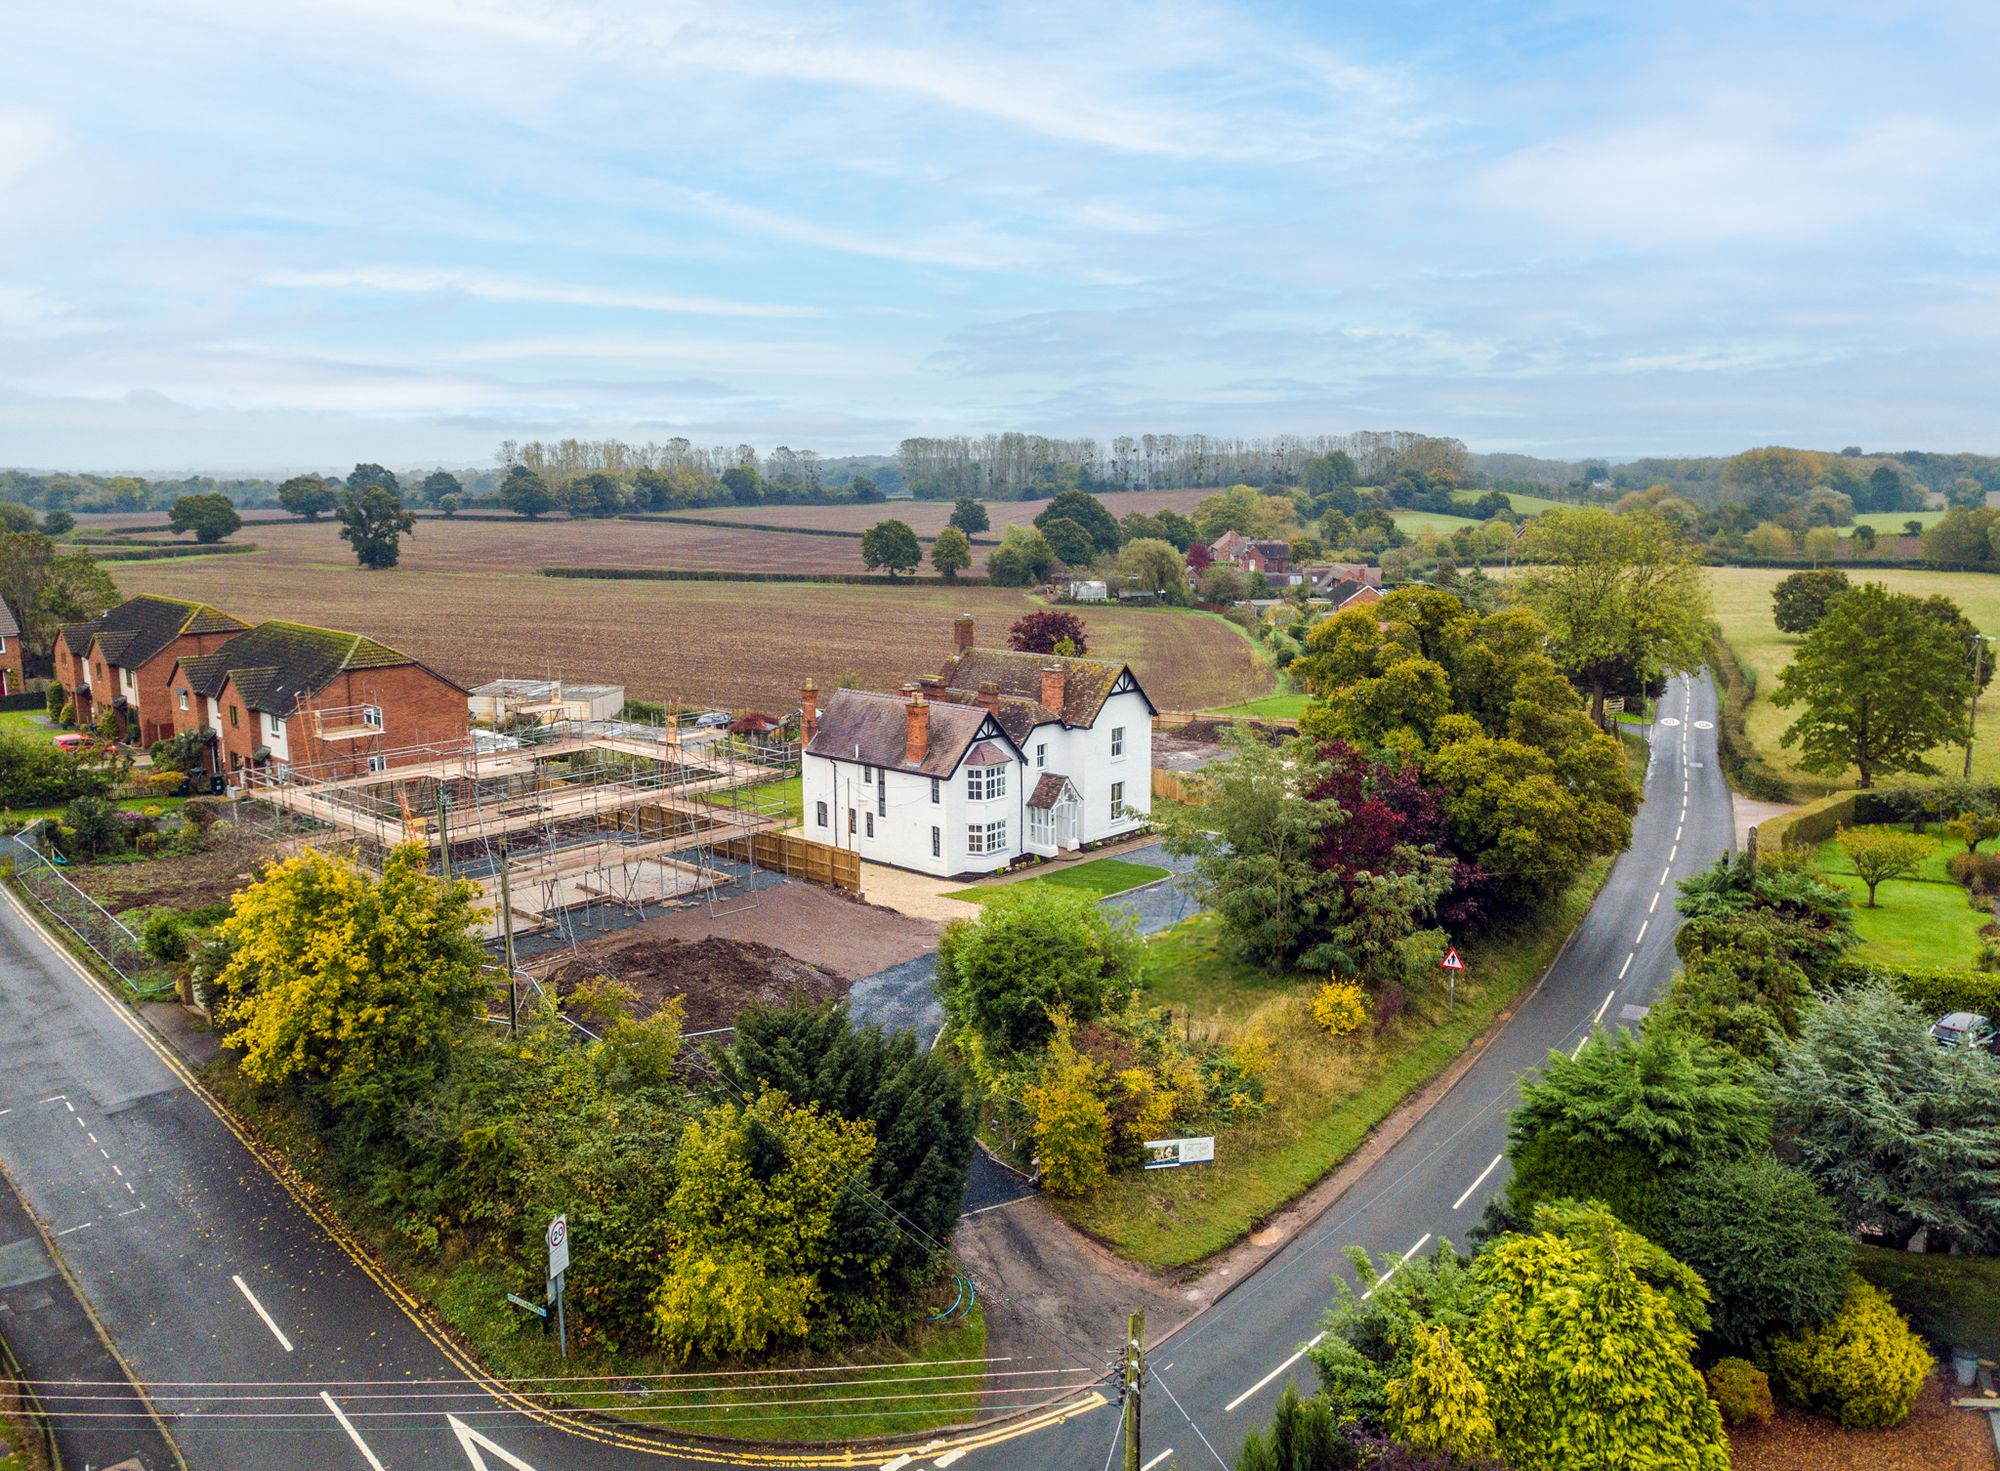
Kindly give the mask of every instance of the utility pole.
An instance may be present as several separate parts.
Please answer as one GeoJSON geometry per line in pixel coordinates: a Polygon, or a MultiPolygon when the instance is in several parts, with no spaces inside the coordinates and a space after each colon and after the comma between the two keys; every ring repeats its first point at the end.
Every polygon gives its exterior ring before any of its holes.
{"type": "Polygon", "coordinates": [[[1967,782],[1971,779],[1973,754],[1974,734],[1981,677],[1983,673],[1983,650],[1986,637],[1982,634],[1974,634],[1973,639],[1973,674],[1963,774],[1967,782]]]}
{"type": "Polygon", "coordinates": [[[1143,1342],[1144,1312],[1130,1314],[1125,1350],[1122,1389],[1123,1407],[1124,1471],[1141,1471],[1141,1406],[1144,1365],[1143,1342]]]}
{"type": "Polygon", "coordinates": [[[518,1008],[517,982],[515,974],[516,960],[511,903],[507,838],[503,832],[500,839],[499,856],[504,959],[509,985],[509,1036],[514,1036],[517,1030],[518,1008]]]}

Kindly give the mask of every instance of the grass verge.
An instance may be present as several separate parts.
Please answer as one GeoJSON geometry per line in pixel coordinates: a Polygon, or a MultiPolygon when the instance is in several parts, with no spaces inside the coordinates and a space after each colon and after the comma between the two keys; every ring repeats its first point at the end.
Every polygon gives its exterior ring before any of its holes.
{"type": "Polygon", "coordinates": [[[1330,1040],[1312,1024],[1305,1008],[1309,977],[1269,975],[1228,955],[1220,947],[1214,916],[1196,916],[1148,943],[1144,979],[1149,997],[1183,1014],[1189,1027],[1228,1040],[1259,1029],[1271,1045],[1270,1107],[1263,1117],[1229,1130],[1218,1141],[1216,1163],[1173,1170],[1122,1173],[1086,1199],[1049,1202],[1071,1222],[1149,1268],[1187,1267],[1226,1247],[1334,1170],[1398,1104],[1445,1069],[1542,973],[1595,898],[1612,866],[1609,858],[1592,862],[1536,920],[1463,948],[1469,970],[1460,978],[1456,1007],[1447,1015],[1443,989],[1415,998],[1407,1011],[1378,1032],[1330,1040]]]}
{"type": "MultiPolygon", "coordinates": [[[[1979,953],[1979,930],[1993,918],[1989,909],[1972,907],[1966,890],[1948,877],[1946,866],[1952,854],[1963,850],[1962,844],[1945,837],[1910,878],[1885,881],[1877,889],[1877,908],[1866,908],[1867,890],[1836,840],[1823,842],[1814,855],[1822,877],[1852,895],[1852,916],[1865,959],[1908,967],[1971,966],[1979,953]]],[[[1996,844],[1991,840],[1981,845],[1981,852],[1994,852],[1996,844]]]]}
{"type": "Polygon", "coordinates": [[[1989,1358],[2000,1358],[2000,1257],[1956,1257],[1934,1253],[1918,1254],[1878,1247],[1857,1247],[1854,1259],[1855,1270],[1890,1296],[1922,1335],[1940,1350],[1969,1346],[1989,1358]]]}
{"type": "Polygon", "coordinates": [[[1009,883],[978,886],[947,892],[944,897],[980,904],[1032,885],[1040,885],[1084,892],[1100,898],[1123,892],[1170,876],[1170,870],[1114,858],[1101,858],[1009,883]]]}

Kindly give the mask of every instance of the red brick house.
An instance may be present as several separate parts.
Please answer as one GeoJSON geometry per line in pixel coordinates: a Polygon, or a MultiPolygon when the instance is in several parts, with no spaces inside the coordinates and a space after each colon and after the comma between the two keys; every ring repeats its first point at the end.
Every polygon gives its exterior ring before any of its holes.
{"type": "Polygon", "coordinates": [[[24,689],[23,656],[20,628],[17,619],[4,600],[0,600],[0,695],[21,693],[24,689]]]}
{"type": "Polygon", "coordinates": [[[122,739],[148,745],[175,733],[175,722],[168,694],[168,681],[178,659],[214,652],[248,628],[246,623],[210,605],[198,601],[141,594],[86,622],[63,626],[55,646],[55,674],[70,696],[79,725],[91,725],[108,709],[119,715],[122,739]]]}
{"type": "Polygon", "coordinates": [[[360,634],[274,620],[262,623],[215,651],[179,660],[171,682],[176,731],[209,729],[214,736],[204,765],[239,786],[252,771],[283,780],[295,767],[317,779],[357,775],[438,758],[440,746],[460,750],[470,730],[467,691],[411,657],[360,634]]]}

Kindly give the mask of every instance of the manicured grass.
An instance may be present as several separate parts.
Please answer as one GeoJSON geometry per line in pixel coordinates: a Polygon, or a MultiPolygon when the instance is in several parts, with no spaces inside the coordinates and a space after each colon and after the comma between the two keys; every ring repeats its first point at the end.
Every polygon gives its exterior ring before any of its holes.
{"type": "Polygon", "coordinates": [[[1448,535],[1458,530],[1483,524],[1477,520],[1463,516],[1456,516],[1433,512],[1410,510],[1396,510],[1391,513],[1394,524],[1407,535],[1414,535],[1420,531],[1429,530],[1448,535]]]}
{"type": "MultiPolygon", "coordinates": [[[[1866,908],[1867,890],[1836,840],[1822,843],[1814,856],[1823,875],[1852,894],[1854,924],[1861,939],[1864,958],[1911,967],[1973,965],[1979,949],[1978,930],[1991,920],[1991,910],[1971,907],[1966,890],[1949,878],[1946,867],[1951,854],[1963,851],[1963,844],[1933,832],[1937,845],[1912,878],[1888,880],[1877,887],[1877,908],[1866,908]]],[[[1983,852],[1995,851],[1994,841],[1980,845],[1983,852]]]]}
{"type": "Polygon", "coordinates": [[[1305,710],[1309,697],[1301,692],[1282,692],[1259,699],[1223,707],[1211,713],[1256,718],[1297,720],[1305,710]]]}
{"type": "MultiPolygon", "coordinates": [[[[67,803],[33,808],[0,810],[0,832],[11,833],[39,819],[59,817],[67,803]]],[[[176,811],[188,800],[179,796],[118,799],[116,805],[120,810],[135,811],[150,807],[157,807],[168,813],[176,811]]]]}
{"type": "MultiPolygon", "coordinates": [[[[1868,525],[1883,535],[1902,535],[1907,522],[1916,520],[1926,529],[1943,518],[1944,511],[1922,511],[1918,512],[1881,512],[1856,514],[1855,525],[1868,525]]],[[[1850,528],[1841,528],[1844,535],[1849,534],[1850,528]]]]}
{"type": "MultiPolygon", "coordinates": [[[[1532,516],[1557,507],[1576,506],[1577,502],[1567,502],[1551,498],[1509,491],[1505,493],[1515,511],[1523,516],[1532,516]]],[[[1463,503],[1470,503],[1477,500],[1484,492],[1476,491],[1462,491],[1454,494],[1454,499],[1463,503]]]]}
{"type": "Polygon", "coordinates": [[[1961,1257],[1859,1246],[1855,1251],[1854,1267],[1862,1276],[1887,1292],[1916,1328],[1940,1350],[1969,1346],[1988,1358],[2000,1358],[2000,1257],[1961,1257]]]}
{"type": "Polygon", "coordinates": [[[1082,1200],[1048,1199],[1068,1219],[1144,1265],[1160,1269],[1187,1266],[1225,1248],[1337,1167],[1400,1102],[1443,1070],[1541,974],[1595,897],[1611,867],[1608,859],[1593,862],[1532,924],[1462,946],[1469,968],[1460,978],[1456,1007],[1448,1015],[1442,981],[1378,1033],[1330,1040],[1310,1022],[1304,1003],[1318,977],[1271,976],[1230,956],[1219,947],[1219,925],[1212,915],[1197,916],[1154,938],[1147,946],[1144,981],[1148,997],[1181,1013],[1197,1032],[1229,1041],[1259,1031],[1270,1045],[1269,1108],[1263,1117],[1219,1131],[1216,1163],[1161,1171],[1125,1171],[1082,1200]]]}
{"type": "MultiPolygon", "coordinates": [[[[802,777],[794,776],[745,787],[739,795],[738,802],[746,809],[754,806],[781,819],[785,827],[798,826],[803,820],[802,795],[802,777]]],[[[726,796],[712,795],[701,799],[707,804],[726,808],[733,805],[726,796]]]]}
{"type": "Polygon", "coordinates": [[[33,711],[8,710],[0,712],[0,733],[19,735],[33,735],[53,739],[60,731],[58,727],[45,723],[46,717],[39,712],[33,711]]]}
{"type": "Polygon", "coordinates": [[[1107,897],[1168,877],[1168,869],[1114,858],[1101,858],[1009,883],[984,885],[948,892],[945,897],[981,903],[1032,885],[1042,885],[1086,892],[1096,897],[1107,897]]]}
{"type": "MultiPolygon", "coordinates": [[[[1771,705],[1781,671],[1789,662],[1800,640],[1777,629],[1771,611],[1771,589],[1794,569],[1768,568],[1710,568],[1716,614],[1724,635],[1757,688],[1745,721],[1750,741],[1803,798],[1851,786],[1856,778],[1851,770],[1835,777],[1811,776],[1797,768],[1795,749],[1781,748],[1779,739],[1796,714],[1771,705]]],[[[2000,634],[2000,575],[1878,569],[1856,566],[1844,569],[1855,582],[1876,581],[1896,591],[1924,597],[1939,593],[1952,598],[1976,625],[1990,634],[2000,634]]],[[[2000,718],[1996,718],[1995,689],[1989,688],[1982,705],[1974,754],[1974,776],[2000,781],[2000,718]]],[[[1962,754],[1937,752],[1935,758],[1956,772],[1962,754]]]]}

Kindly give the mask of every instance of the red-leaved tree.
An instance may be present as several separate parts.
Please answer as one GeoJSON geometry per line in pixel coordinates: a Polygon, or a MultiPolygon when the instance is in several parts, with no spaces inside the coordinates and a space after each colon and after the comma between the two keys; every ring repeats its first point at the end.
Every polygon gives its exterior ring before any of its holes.
{"type": "Polygon", "coordinates": [[[1047,609],[1024,615],[1010,626],[1007,645],[1013,650],[1042,654],[1056,653],[1063,640],[1067,639],[1071,647],[1061,651],[1081,657],[1088,652],[1087,628],[1075,614],[1057,609],[1047,609]]]}
{"type": "MultiPolygon", "coordinates": [[[[1405,847],[1452,857],[1438,795],[1424,784],[1416,766],[1374,761],[1346,741],[1325,742],[1318,754],[1328,769],[1307,795],[1314,800],[1334,799],[1347,816],[1328,827],[1314,862],[1321,870],[1333,873],[1345,883],[1360,873],[1397,873],[1407,868],[1396,850],[1405,847]]],[[[1454,928],[1471,927],[1483,918],[1488,877],[1480,866],[1455,859],[1452,887],[1438,907],[1438,920],[1454,928]]]]}

